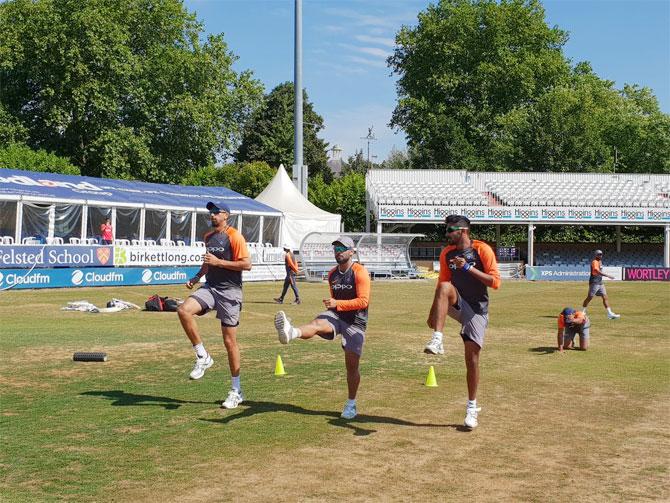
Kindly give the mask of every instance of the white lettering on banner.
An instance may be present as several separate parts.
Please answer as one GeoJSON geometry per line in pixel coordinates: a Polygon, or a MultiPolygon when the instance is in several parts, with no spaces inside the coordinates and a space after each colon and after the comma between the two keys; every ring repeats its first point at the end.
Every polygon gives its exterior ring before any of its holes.
{"type": "Polygon", "coordinates": [[[157,281],[185,280],[188,279],[188,275],[181,271],[166,272],[160,271],[155,271],[153,274],[153,279],[157,281]]]}
{"type": "MultiPolygon", "coordinates": [[[[50,284],[50,277],[47,275],[39,273],[34,273],[26,275],[13,273],[11,273],[4,276],[4,283],[9,287],[16,285],[26,284],[31,285],[46,285],[50,284]]],[[[0,287],[3,283],[3,276],[0,272],[0,287]]]]}
{"type": "Polygon", "coordinates": [[[106,273],[88,272],[85,274],[84,278],[86,282],[124,282],[124,275],[116,272],[111,271],[106,273]]]}
{"type": "Polygon", "coordinates": [[[56,265],[71,264],[79,266],[80,265],[95,264],[95,258],[93,248],[80,253],[72,253],[67,250],[50,249],[48,255],[48,265],[56,265]]]}
{"type": "Polygon", "coordinates": [[[21,176],[0,177],[0,183],[10,183],[29,186],[60,187],[65,188],[96,191],[102,191],[103,189],[88,182],[83,182],[75,183],[69,182],[38,179],[37,180],[27,176],[21,175],[21,176]]]}
{"type": "Polygon", "coordinates": [[[0,249],[0,264],[9,265],[33,265],[35,264],[40,265],[44,264],[44,252],[43,248],[39,253],[33,253],[23,252],[18,249],[11,248],[7,251],[0,249]]]}

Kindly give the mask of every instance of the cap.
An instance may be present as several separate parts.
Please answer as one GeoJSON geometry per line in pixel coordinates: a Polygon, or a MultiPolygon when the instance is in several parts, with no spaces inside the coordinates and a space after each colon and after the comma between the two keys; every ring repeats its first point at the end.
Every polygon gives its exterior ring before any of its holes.
{"type": "Polygon", "coordinates": [[[290,250],[292,248],[286,243],[285,242],[282,246],[282,248],[286,250],[290,250]]]}
{"type": "Polygon", "coordinates": [[[206,204],[206,209],[210,211],[210,213],[219,214],[217,213],[224,212],[230,214],[230,209],[228,205],[224,203],[215,203],[211,201],[206,204]]]}
{"type": "Polygon", "coordinates": [[[567,307],[563,309],[561,313],[564,317],[567,317],[575,314],[576,310],[570,307],[567,307]]]}
{"type": "Polygon", "coordinates": [[[349,237],[347,236],[339,236],[337,239],[332,242],[332,245],[339,243],[347,247],[347,248],[354,249],[355,247],[354,241],[349,237]]]}
{"type": "Polygon", "coordinates": [[[600,249],[594,251],[594,256],[603,255],[603,254],[602,250],[598,250],[600,249]]]}

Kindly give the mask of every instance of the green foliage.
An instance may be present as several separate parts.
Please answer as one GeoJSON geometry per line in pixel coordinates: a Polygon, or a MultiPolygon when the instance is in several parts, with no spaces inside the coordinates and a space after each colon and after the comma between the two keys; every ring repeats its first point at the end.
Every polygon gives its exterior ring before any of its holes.
{"type": "Polygon", "coordinates": [[[399,77],[398,101],[391,123],[407,132],[410,148],[416,152],[416,167],[444,167],[474,170],[627,172],[670,173],[670,116],[661,112],[656,98],[648,88],[626,85],[622,91],[615,90],[613,82],[600,79],[584,61],[572,67],[561,51],[568,37],[561,29],[547,27],[539,0],[443,0],[420,13],[417,27],[401,29],[396,38],[397,48],[388,63],[399,77]]]}
{"type": "Polygon", "coordinates": [[[264,162],[257,161],[255,162],[226,164],[220,167],[209,166],[191,171],[187,176],[182,179],[181,183],[185,185],[204,186],[212,186],[227,187],[239,193],[254,199],[270,182],[276,173],[276,170],[264,162]]]}
{"type": "Polygon", "coordinates": [[[0,105],[27,130],[27,144],[34,148],[42,148],[70,158],[85,175],[140,179],[159,182],[176,182],[190,170],[213,163],[216,155],[224,155],[237,147],[244,122],[260,99],[262,88],[247,72],[237,73],[231,68],[236,58],[228,49],[221,35],[209,36],[204,43],[200,38],[203,28],[178,0],[151,1],[147,0],[89,0],[85,2],[62,0],[12,0],[0,4],[0,105]]]}
{"type": "Polygon", "coordinates": [[[394,72],[400,76],[397,86],[399,97],[391,123],[407,132],[409,146],[417,149],[422,167],[446,166],[474,170],[490,169],[489,161],[491,144],[497,135],[496,118],[522,103],[532,101],[569,75],[569,66],[560,49],[567,40],[567,34],[558,28],[549,28],[544,21],[544,11],[538,0],[443,0],[419,14],[419,24],[415,27],[403,27],[396,36],[397,48],[388,61],[394,72]]]}
{"type": "Polygon", "coordinates": [[[51,153],[41,150],[36,151],[25,145],[19,144],[11,144],[0,149],[0,168],[5,168],[41,172],[57,173],[75,175],[80,175],[80,171],[78,167],[72,165],[69,160],[51,153]]]}
{"type": "Polygon", "coordinates": [[[310,178],[308,195],[311,202],[320,208],[329,212],[341,214],[345,230],[349,232],[361,231],[365,229],[365,175],[357,172],[351,172],[334,180],[330,184],[326,184],[320,175],[310,178]]]}
{"type": "MultiPolygon", "coordinates": [[[[237,161],[263,161],[277,168],[282,163],[288,170],[294,163],[294,87],[292,83],[287,82],[277,86],[266,96],[263,106],[258,108],[245,128],[242,141],[235,156],[237,161]]],[[[308,166],[310,178],[319,174],[327,181],[332,180],[332,174],[327,165],[327,143],[316,136],[323,128],[323,118],[314,111],[313,104],[309,101],[306,91],[303,91],[303,149],[304,163],[308,166]]]]}
{"type": "Polygon", "coordinates": [[[24,143],[27,138],[27,129],[14,117],[5,110],[5,109],[0,102],[0,146],[4,146],[15,143],[24,143]]]}
{"type": "Polygon", "coordinates": [[[407,151],[399,150],[393,147],[385,160],[382,162],[381,167],[388,169],[412,169],[412,164],[410,156],[407,151]]]}

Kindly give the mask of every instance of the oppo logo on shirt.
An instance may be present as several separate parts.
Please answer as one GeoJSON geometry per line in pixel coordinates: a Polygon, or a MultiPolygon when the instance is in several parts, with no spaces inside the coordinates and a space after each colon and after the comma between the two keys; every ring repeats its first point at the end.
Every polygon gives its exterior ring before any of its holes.
{"type": "Polygon", "coordinates": [[[333,285],[332,286],[333,290],[340,290],[347,289],[349,290],[353,289],[353,285],[343,284],[335,284],[333,285]]]}

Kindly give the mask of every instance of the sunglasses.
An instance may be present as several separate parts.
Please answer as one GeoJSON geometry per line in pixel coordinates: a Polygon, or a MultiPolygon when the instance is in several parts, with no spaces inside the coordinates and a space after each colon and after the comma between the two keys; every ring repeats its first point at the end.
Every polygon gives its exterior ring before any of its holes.
{"type": "Polygon", "coordinates": [[[449,233],[459,230],[464,230],[469,229],[466,227],[454,226],[450,226],[446,228],[446,232],[449,233]]]}
{"type": "Polygon", "coordinates": [[[350,248],[343,246],[334,246],[334,252],[337,253],[342,253],[348,251],[350,248]]]}

